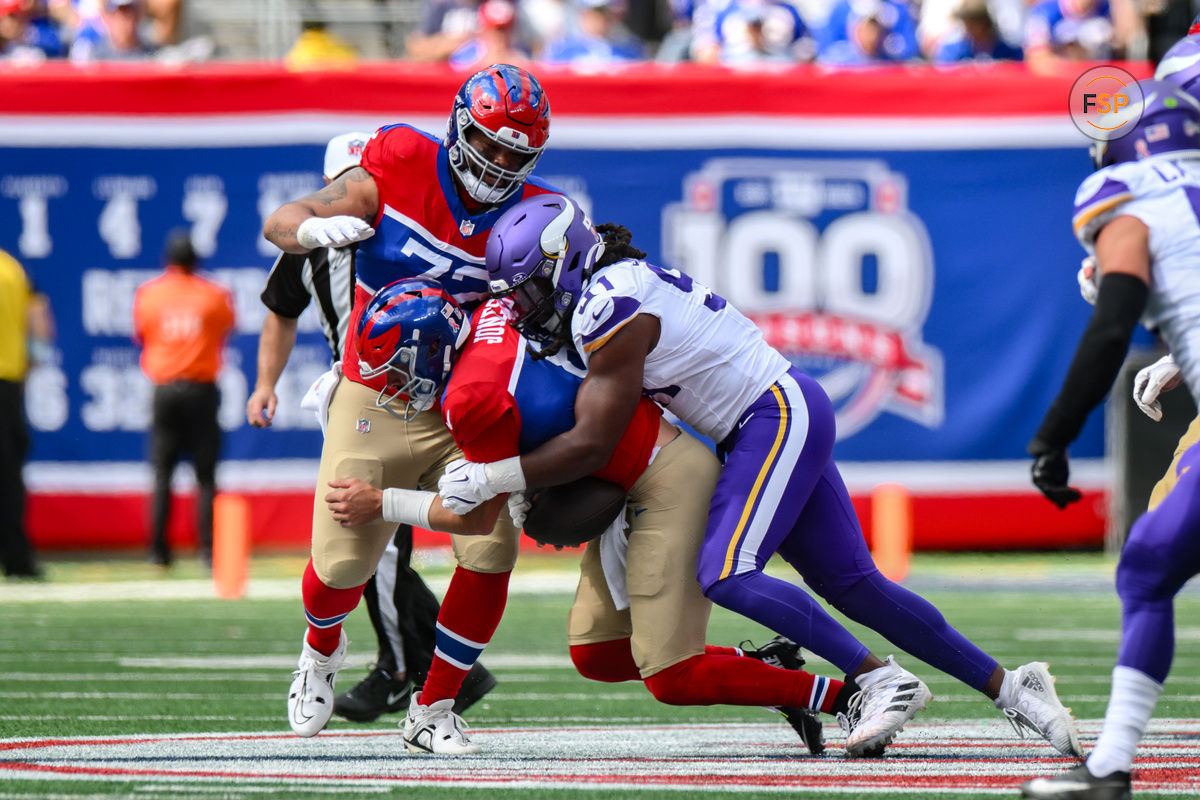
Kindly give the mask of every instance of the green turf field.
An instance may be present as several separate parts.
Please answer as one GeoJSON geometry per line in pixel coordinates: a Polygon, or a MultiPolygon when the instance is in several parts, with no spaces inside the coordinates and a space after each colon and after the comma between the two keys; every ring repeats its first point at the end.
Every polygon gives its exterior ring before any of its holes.
{"type": "MultiPolygon", "coordinates": [[[[6,678],[0,692],[0,766],[21,756],[18,739],[89,736],[125,740],[140,734],[289,733],[284,702],[304,626],[299,598],[300,556],[256,559],[247,599],[216,600],[200,568],[185,562],[166,574],[134,560],[48,560],[48,581],[0,583],[0,669],[6,678]]],[[[533,555],[519,564],[505,619],[484,658],[501,684],[467,715],[485,749],[497,751],[487,769],[521,770],[521,760],[586,733],[571,755],[601,757],[614,728],[616,760],[629,765],[631,738],[650,737],[649,755],[684,765],[706,757],[737,766],[738,757],[721,755],[712,743],[688,744],[687,730],[706,731],[736,752],[758,748],[770,769],[802,764],[787,725],[761,708],[671,707],[657,703],[640,684],[601,684],[583,680],[570,668],[564,631],[575,567],[569,557],[533,555]],[[657,729],[684,737],[678,751],[657,752],[657,729]]],[[[441,760],[407,755],[395,733],[398,716],[365,725],[335,719],[328,730],[313,740],[274,736],[280,751],[264,754],[243,740],[208,736],[198,755],[173,738],[156,754],[108,754],[102,749],[42,773],[0,769],[0,798],[62,798],[505,797],[679,797],[669,784],[638,789],[614,778],[612,788],[573,789],[561,775],[546,778],[546,788],[505,788],[503,779],[474,788],[469,770],[436,785],[388,784],[401,768],[431,769],[441,760]],[[176,751],[195,766],[203,763],[205,746],[221,762],[245,765],[240,778],[194,768],[177,780],[154,771],[176,751]],[[288,765],[285,779],[258,776],[256,760],[288,765]],[[377,773],[353,773],[367,759],[377,773]],[[336,748],[370,742],[368,751],[336,748]]],[[[952,623],[1009,667],[1032,660],[1050,661],[1062,697],[1083,724],[1085,745],[1090,745],[1104,712],[1109,675],[1116,652],[1119,610],[1111,585],[1112,562],[1097,554],[1044,556],[917,556],[906,585],[935,603],[952,623]]],[[[1045,744],[1018,741],[988,700],[899,652],[898,656],[931,687],[936,699],[916,722],[976,721],[984,728],[972,732],[981,764],[993,761],[989,747],[1021,747],[1000,753],[1019,775],[1053,773],[1065,765],[1045,744]]],[[[1189,586],[1177,602],[1177,656],[1157,716],[1169,721],[1200,719],[1200,591],[1189,586]]],[[[848,762],[836,755],[836,725],[826,727],[832,746],[820,766],[833,777],[867,771],[898,776],[893,786],[873,789],[869,795],[927,796],[920,786],[903,780],[909,761],[954,761],[920,752],[920,735],[908,754],[903,732],[883,762],[848,762]]],[[[338,682],[342,690],[364,677],[376,643],[362,608],[347,621],[352,655],[338,682]]],[[[760,642],[772,635],[756,625],[716,608],[710,627],[710,643],[760,642]]],[[[692,795],[768,794],[778,787],[749,773],[687,787],[692,795]]],[[[1178,747],[1193,773],[1200,773],[1200,735],[1186,725],[1163,747],[1178,747]]],[[[431,554],[422,570],[439,593],[450,571],[443,555],[431,554]]],[[[834,783],[802,794],[812,798],[868,795],[834,783]]],[[[881,656],[895,651],[875,634],[850,626],[881,656]]],[[[929,797],[975,797],[981,791],[930,791],[929,797]]],[[[986,791],[1015,798],[1011,778],[986,791]]],[[[810,670],[836,676],[834,668],[813,657],[810,670]]]]}

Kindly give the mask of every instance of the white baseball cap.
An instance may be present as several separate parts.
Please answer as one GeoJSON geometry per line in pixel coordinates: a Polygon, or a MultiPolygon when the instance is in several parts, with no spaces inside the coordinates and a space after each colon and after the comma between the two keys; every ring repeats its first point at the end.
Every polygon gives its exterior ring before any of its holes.
{"type": "Polygon", "coordinates": [[[332,181],[347,170],[359,164],[363,150],[372,134],[360,132],[350,132],[335,137],[329,141],[325,154],[324,163],[324,177],[328,180],[332,181]]]}

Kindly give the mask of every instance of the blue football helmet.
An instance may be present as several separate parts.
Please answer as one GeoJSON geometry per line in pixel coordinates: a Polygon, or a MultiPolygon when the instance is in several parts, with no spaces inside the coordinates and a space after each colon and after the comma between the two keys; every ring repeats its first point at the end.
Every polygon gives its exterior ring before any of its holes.
{"type": "Polygon", "coordinates": [[[549,136],[550,108],[548,100],[537,79],[526,70],[507,64],[494,64],[470,76],[456,94],[445,140],[450,167],[469,195],[481,204],[498,204],[516,192],[531,173],[545,148],[549,136]],[[516,154],[517,169],[507,169],[497,164],[471,144],[466,135],[472,130],[478,131],[494,143],[516,154]]]}
{"type": "Polygon", "coordinates": [[[511,208],[497,220],[489,236],[485,252],[485,260],[489,275],[489,291],[494,297],[509,296],[513,298],[513,326],[532,342],[542,345],[545,353],[553,352],[570,338],[570,316],[597,261],[604,252],[604,242],[577,203],[563,195],[547,194],[527,199],[511,208]]]}
{"type": "MultiPolygon", "coordinates": [[[[1170,154],[1181,156],[1200,157],[1200,102],[1173,82],[1149,79],[1138,82],[1143,98],[1137,123],[1125,135],[1107,142],[1097,141],[1090,146],[1093,162],[1097,169],[1115,164],[1140,160],[1152,156],[1170,154]]],[[[1130,109],[1132,114],[1140,109],[1130,109]]]]}
{"type": "Polygon", "coordinates": [[[362,377],[367,380],[386,375],[386,382],[380,391],[376,405],[407,421],[432,407],[441,395],[458,354],[470,331],[470,322],[462,308],[435,282],[422,278],[407,278],[389,284],[378,291],[368,303],[357,325],[356,350],[362,377]],[[391,404],[398,399],[406,402],[403,413],[394,411],[391,404]]]}

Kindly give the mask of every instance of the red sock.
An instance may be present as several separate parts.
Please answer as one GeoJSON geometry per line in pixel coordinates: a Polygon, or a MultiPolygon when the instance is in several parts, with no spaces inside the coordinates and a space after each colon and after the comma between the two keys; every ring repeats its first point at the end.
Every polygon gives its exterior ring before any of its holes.
{"type": "Polygon", "coordinates": [[[306,638],[308,644],[323,655],[331,655],[338,647],[343,621],[359,602],[366,584],[347,589],[336,589],[325,585],[316,574],[310,558],[303,575],[302,582],[302,596],[308,627],[306,638]]]}
{"type": "Polygon", "coordinates": [[[438,618],[434,657],[419,699],[421,705],[428,705],[439,700],[456,697],[466,674],[478,659],[500,623],[506,603],[509,572],[486,574],[458,567],[453,575],[443,600],[438,618]]]}
{"type": "Polygon", "coordinates": [[[744,652],[740,648],[706,645],[705,650],[705,655],[712,655],[743,656],[744,652]]]}
{"type": "Polygon", "coordinates": [[[685,660],[646,679],[645,685],[659,701],[674,705],[707,705],[716,704],[803,707],[829,713],[844,682],[797,670],[788,670],[770,666],[753,658],[705,654],[685,660]]]}
{"type": "Polygon", "coordinates": [[[641,680],[640,672],[632,656],[629,637],[617,640],[581,645],[570,646],[570,656],[580,675],[588,679],[605,682],[617,682],[641,680]]]}

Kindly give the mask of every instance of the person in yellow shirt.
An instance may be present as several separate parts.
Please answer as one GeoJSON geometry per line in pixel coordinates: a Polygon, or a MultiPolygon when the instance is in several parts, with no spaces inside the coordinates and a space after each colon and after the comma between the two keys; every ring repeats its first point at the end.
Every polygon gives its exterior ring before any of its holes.
{"type": "Polygon", "coordinates": [[[46,296],[35,290],[20,263],[8,253],[0,249],[0,561],[7,577],[39,578],[43,575],[36,561],[24,525],[26,491],[22,471],[30,440],[24,412],[24,382],[28,371],[30,349],[39,344],[45,346],[53,339],[53,325],[46,296]]]}
{"type": "Polygon", "coordinates": [[[211,566],[213,504],[215,492],[215,470],[220,443],[218,374],[222,363],[222,350],[235,322],[232,295],[226,287],[195,274],[199,262],[186,229],[170,233],[164,255],[166,265],[164,273],[139,287],[134,297],[134,338],[142,347],[141,368],[154,385],[150,451],[155,473],[150,561],[162,567],[171,566],[172,555],[167,540],[172,474],[183,453],[191,452],[198,488],[197,506],[200,559],[211,566]]]}

